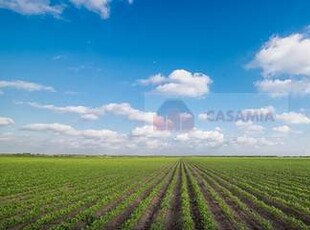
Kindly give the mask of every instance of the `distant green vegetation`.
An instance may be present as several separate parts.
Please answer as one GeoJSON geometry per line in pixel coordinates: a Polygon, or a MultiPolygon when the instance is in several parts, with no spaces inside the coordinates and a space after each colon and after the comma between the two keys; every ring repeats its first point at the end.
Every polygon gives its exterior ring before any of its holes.
{"type": "Polygon", "coordinates": [[[310,158],[278,158],[230,157],[83,157],[0,156],[0,229],[113,229],[117,228],[130,229],[194,229],[310,229],[310,158]]]}

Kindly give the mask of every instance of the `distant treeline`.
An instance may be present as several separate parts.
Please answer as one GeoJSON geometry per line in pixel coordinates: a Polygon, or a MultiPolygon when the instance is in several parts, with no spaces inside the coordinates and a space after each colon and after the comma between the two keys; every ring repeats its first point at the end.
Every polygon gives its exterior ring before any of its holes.
{"type": "Polygon", "coordinates": [[[101,157],[112,158],[116,158],[125,157],[123,158],[133,157],[137,158],[138,157],[148,158],[159,157],[164,157],[162,158],[169,157],[167,158],[180,157],[188,158],[195,157],[204,157],[217,158],[221,157],[230,158],[310,158],[310,154],[306,156],[306,155],[287,156],[267,155],[127,155],[105,154],[50,154],[34,153],[30,153],[27,152],[23,153],[0,153],[0,156],[10,156],[31,157],[67,157],[65,158],[72,157],[101,157]]]}

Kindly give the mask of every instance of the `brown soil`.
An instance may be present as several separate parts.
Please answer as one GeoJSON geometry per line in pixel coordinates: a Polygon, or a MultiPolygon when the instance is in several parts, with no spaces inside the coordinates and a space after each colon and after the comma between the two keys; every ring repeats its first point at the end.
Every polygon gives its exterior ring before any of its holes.
{"type": "MultiPolygon", "coordinates": [[[[219,181],[215,178],[212,178],[215,180],[224,187],[229,190],[235,195],[252,210],[256,212],[261,216],[266,219],[271,221],[275,229],[279,230],[282,229],[287,229],[286,224],[281,220],[276,218],[270,213],[265,210],[258,207],[250,200],[244,197],[240,194],[230,190],[227,186],[219,181]]],[[[201,170],[200,168],[199,170],[201,170]]],[[[205,173],[204,171],[203,173],[205,173]]]]}
{"type": "Polygon", "coordinates": [[[149,207],[142,217],[141,217],[139,221],[135,227],[136,230],[149,229],[152,223],[156,217],[160,209],[160,205],[165,195],[167,190],[173,179],[176,173],[177,166],[176,166],[173,171],[172,175],[169,180],[163,187],[159,192],[154,198],[149,206],[149,207]]]}
{"type": "MultiPolygon", "coordinates": [[[[104,215],[107,212],[113,209],[119,204],[125,200],[125,199],[136,191],[138,190],[138,188],[134,188],[127,191],[125,193],[115,200],[99,209],[95,214],[94,217],[94,219],[104,215]]],[[[83,221],[78,221],[76,225],[72,228],[75,230],[83,229],[85,228],[87,224],[91,224],[83,221]]],[[[154,179],[152,175],[151,177],[148,178],[142,181],[145,183],[147,183],[154,179]]]]}
{"type": "Polygon", "coordinates": [[[198,185],[199,185],[204,196],[207,202],[207,204],[214,217],[215,222],[216,221],[219,230],[220,229],[226,230],[231,229],[236,229],[236,227],[232,221],[228,218],[222,210],[218,203],[212,198],[212,196],[200,177],[196,176],[197,181],[198,185]]]}
{"type": "MultiPolygon", "coordinates": [[[[239,208],[239,206],[227,197],[223,191],[215,184],[206,178],[204,177],[212,187],[220,196],[233,211],[234,214],[237,220],[241,223],[241,222],[245,224],[247,229],[252,229],[263,230],[264,228],[252,218],[239,208]]],[[[203,177],[204,176],[200,173],[202,172],[197,172],[199,175],[203,177]]]]}
{"type": "Polygon", "coordinates": [[[246,189],[244,190],[252,194],[258,198],[259,199],[260,199],[267,204],[271,206],[273,206],[281,210],[290,216],[295,216],[296,219],[299,219],[305,223],[305,224],[310,225],[310,216],[307,215],[299,211],[289,207],[287,205],[273,201],[259,194],[255,193],[249,189],[246,189]]]}
{"type": "Polygon", "coordinates": [[[187,168],[185,168],[185,171],[188,183],[188,189],[190,200],[192,215],[194,221],[195,227],[195,229],[200,230],[200,229],[204,229],[203,223],[201,215],[199,211],[198,204],[195,198],[195,194],[191,179],[190,180],[189,172],[187,168]]]}
{"type": "Polygon", "coordinates": [[[168,176],[169,172],[167,172],[164,176],[157,181],[156,182],[156,183],[149,188],[144,191],[141,196],[140,196],[127,207],[123,212],[108,223],[104,227],[104,229],[109,230],[119,229],[123,224],[130,216],[133,212],[138,206],[141,201],[145,199],[158,184],[168,176]]]}
{"type": "Polygon", "coordinates": [[[171,201],[170,208],[167,213],[165,220],[165,226],[167,230],[175,230],[182,229],[181,216],[181,184],[182,180],[181,167],[181,163],[178,170],[178,175],[175,188],[173,192],[173,196],[171,201]]]}

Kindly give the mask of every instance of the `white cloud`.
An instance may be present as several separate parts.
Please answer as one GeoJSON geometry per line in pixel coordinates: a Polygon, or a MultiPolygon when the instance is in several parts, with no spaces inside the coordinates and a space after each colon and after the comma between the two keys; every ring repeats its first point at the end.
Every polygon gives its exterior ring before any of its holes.
{"type": "Polygon", "coordinates": [[[264,44],[260,51],[256,55],[254,61],[250,65],[250,67],[258,67],[262,68],[264,76],[271,76],[279,74],[300,75],[310,76],[310,38],[305,34],[296,33],[285,37],[273,36],[268,42],[264,44]]]}
{"type": "Polygon", "coordinates": [[[111,0],[69,0],[77,7],[84,7],[90,11],[91,11],[100,15],[102,17],[100,18],[106,19],[109,17],[110,13],[110,4],[111,0]]]}
{"type": "MultiPolygon", "coordinates": [[[[69,125],[57,123],[36,123],[27,125],[22,128],[25,132],[21,135],[17,133],[4,135],[0,134],[0,140],[2,144],[0,147],[2,152],[11,151],[18,151],[52,153],[80,153],[87,154],[89,153],[98,154],[182,154],[244,154],[251,155],[268,153],[272,155],[274,150],[281,155],[280,150],[290,150],[286,148],[290,146],[289,142],[288,135],[276,136],[273,132],[271,137],[261,135],[254,137],[243,134],[238,137],[226,137],[223,130],[218,128],[211,130],[200,130],[196,128],[188,132],[178,133],[167,131],[160,131],[153,128],[153,126],[147,125],[140,127],[136,127],[127,134],[118,133],[118,132],[106,129],[81,129],[75,128],[69,125]],[[285,147],[279,149],[279,144],[285,144],[285,147]],[[34,135],[37,131],[40,135],[34,135]]],[[[303,141],[308,139],[301,134],[300,137],[292,141],[297,141],[301,148],[299,150],[308,149],[308,145],[302,145],[303,141]],[[298,139],[302,139],[300,143],[298,139]]],[[[288,128],[281,128],[275,127],[274,131],[285,133],[288,128]]],[[[292,135],[296,134],[292,131],[292,135]]],[[[295,147],[292,151],[296,151],[295,147]]]]}
{"type": "Polygon", "coordinates": [[[157,131],[151,126],[136,127],[136,128],[132,130],[130,135],[121,134],[117,132],[105,129],[101,130],[88,129],[84,130],[80,130],[76,129],[71,126],[63,124],[55,123],[42,124],[41,122],[36,124],[30,124],[23,127],[22,129],[27,131],[46,132],[51,132],[58,135],[61,135],[61,137],[67,137],[72,139],[66,139],[62,138],[63,144],[67,143],[74,146],[74,148],[81,148],[83,144],[86,145],[92,145],[96,146],[100,145],[104,145],[107,147],[117,149],[122,147],[125,148],[132,148],[136,149],[141,148],[154,149],[161,148],[167,146],[168,139],[172,134],[168,131],[157,131]]]}
{"type": "Polygon", "coordinates": [[[310,81],[306,79],[301,80],[287,79],[283,80],[279,79],[270,80],[272,79],[264,79],[264,80],[256,82],[255,81],[255,86],[257,87],[259,91],[266,93],[270,93],[272,97],[278,97],[285,96],[289,94],[298,95],[310,95],[310,81]]]}
{"type": "Polygon", "coordinates": [[[117,133],[117,132],[109,130],[104,129],[100,130],[89,129],[83,130],[78,130],[68,125],[56,123],[36,123],[34,124],[30,124],[23,127],[23,130],[32,131],[37,131],[44,132],[48,131],[57,134],[82,138],[97,139],[101,140],[102,141],[112,143],[121,142],[125,137],[125,135],[117,133]]]}
{"type": "Polygon", "coordinates": [[[103,106],[105,111],[108,112],[118,115],[126,116],[129,120],[140,121],[149,123],[153,123],[153,119],[156,114],[152,112],[146,112],[132,108],[130,104],[126,103],[111,103],[104,106],[103,106]]]}
{"type": "MultiPolygon", "coordinates": [[[[86,8],[86,9],[99,15],[102,19],[106,19],[109,18],[110,14],[110,5],[113,0],[70,0],[75,6],[79,8],[82,7],[86,8]]],[[[133,0],[128,0],[129,5],[130,4],[133,4],[133,0]]]]}
{"type": "Polygon", "coordinates": [[[42,105],[38,103],[32,102],[28,102],[30,103],[26,103],[32,107],[36,108],[45,109],[57,112],[70,113],[84,114],[88,114],[93,112],[93,110],[87,107],[83,106],[69,106],[59,107],[51,104],[43,105],[42,105]]]}
{"type": "Polygon", "coordinates": [[[163,75],[158,74],[149,78],[150,79],[145,79],[139,80],[140,84],[145,85],[151,84],[156,86],[154,92],[165,95],[179,96],[194,97],[200,97],[205,95],[209,93],[209,88],[212,82],[209,76],[202,73],[192,73],[188,71],[181,69],[177,69],[170,74],[166,77],[162,76],[163,75]]]}
{"type": "Polygon", "coordinates": [[[249,121],[245,122],[240,120],[235,123],[235,124],[238,128],[246,131],[247,132],[260,132],[264,131],[265,128],[263,126],[255,124],[251,121],[249,121]]]}
{"type": "Polygon", "coordinates": [[[236,142],[237,144],[244,145],[253,145],[257,144],[257,139],[252,137],[242,136],[241,137],[237,137],[236,142]]]}
{"type": "Polygon", "coordinates": [[[296,33],[285,37],[273,36],[268,42],[267,41],[257,53],[253,61],[248,66],[252,68],[261,68],[265,78],[270,77],[275,77],[279,79],[266,79],[255,82],[255,85],[259,91],[271,94],[272,97],[276,97],[285,96],[289,94],[303,96],[310,95],[310,80],[306,78],[310,77],[310,40],[309,33],[296,33]]]}
{"type": "Polygon", "coordinates": [[[231,142],[234,144],[235,144],[243,146],[243,145],[247,146],[251,146],[258,147],[258,148],[262,146],[271,146],[281,144],[283,143],[278,140],[279,139],[273,138],[268,138],[268,139],[264,137],[260,137],[256,138],[254,137],[250,137],[245,135],[243,136],[237,137],[236,139],[231,142]]]}
{"type": "Polygon", "coordinates": [[[0,80],[0,88],[12,88],[29,91],[31,92],[34,91],[43,91],[56,92],[56,91],[53,87],[49,86],[46,86],[32,82],[28,82],[19,80],[15,81],[10,81],[0,80]]]}
{"type": "Polygon", "coordinates": [[[167,130],[162,131],[156,130],[155,126],[149,125],[144,125],[146,126],[138,127],[134,128],[131,132],[130,139],[128,143],[135,144],[135,148],[144,147],[148,149],[159,149],[168,146],[168,142],[172,141],[170,139],[172,135],[172,133],[167,130]]]}
{"type": "Polygon", "coordinates": [[[59,16],[62,12],[64,8],[63,5],[51,5],[51,2],[48,0],[0,0],[0,8],[8,9],[24,15],[36,15],[51,14],[55,16],[59,16]]]}
{"type": "Polygon", "coordinates": [[[96,120],[105,113],[109,113],[121,116],[126,116],[129,120],[138,121],[149,123],[153,123],[153,119],[156,113],[150,112],[146,112],[133,108],[130,104],[126,103],[112,103],[93,108],[84,106],[57,106],[49,104],[45,105],[33,102],[29,102],[25,103],[32,107],[40,109],[44,109],[60,113],[74,113],[80,115],[82,119],[87,120],[96,120]]]}
{"type": "Polygon", "coordinates": [[[86,114],[84,115],[83,115],[80,117],[84,120],[98,120],[99,118],[97,115],[93,114],[86,114]]]}
{"type": "Polygon", "coordinates": [[[291,130],[289,126],[285,125],[283,126],[278,126],[273,128],[274,131],[281,133],[289,133],[291,130]]]}
{"type": "Polygon", "coordinates": [[[6,117],[0,117],[0,126],[6,126],[15,124],[14,120],[12,118],[6,117]]]}
{"type": "Polygon", "coordinates": [[[43,105],[38,103],[32,102],[28,102],[27,104],[32,107],[34,108],[50,110],[51,111],[61,113],[73,113],[81,115],[81,119],[82,118],[86,120],[95,120],[99,118],[99,115],[101,115],[104,113],[104,109],[97,107],[99,108],[91,108],[84,106],[66,106],[60,107],[62,106],[56,106],[51,104],[43,105]]]}
{"type": "Polygon", "coordinates": [[[160,74],[156,74],[156,75],[149,77],[151,78],[145,79],[141,79],[137,81],[142,85],[158,85],[163,83],[166,82],[166,78],[160,74]]]}
{"type": "Polygon", "coordinates": [[[264,115],[271,114],[275,113],[275,110],[273,106],[265,106],[267,107],[255,108],[245,109],[241,112],[246,114],[249,113],[253,115],[256,114],[264,115]]]}
{"type": "Polygon", "coordinates": [[[150,125],[146,125],[142,127],[136,127],[136,128],[132,130],[131,134],[133,135],[131,136],[138,137],[155,138],[166,138],[172,135],[171,134],[168,130],[161,131],[157,130],[156,129],[154,126],[150,125]]]}
{"type": "Polygon", "coordinates": [[[154,139],[151,139],[144,141],[144,144],[146,148],[151,149],[159,149],[165,147],[169,146],[168,145],[167,143],[160,140],[154,139]]]}
{"type": "MultiPolygon", "coordinates": [[[[52,5],[50,0],[0,0],[0,8],[8,9],[24,15],[41,15],[50,14],[56,17],[60,17],[66,5],[60,4],[56,5],[52,5]]],[[[99,15],[103,19],[109,18],[110,14],[110,5],[113,0],[69,0],[75,7],[79,8],[83,7],[90,11],[95,13],[99,15]]],[[[129,5],[133,4],[133,0],[128,0],[129,5]]],[[[53,60],[57,60],[60,59],[56,56],[57,57],[53,60]]]]}
{"type": "Polygon", "coordinates": [[[276,116],[277,119],[290,124],[310,124],[310,119],[307,115],[300,113],[293,112],[289,112],[287,113],[283,113],[276,116]]]}
{"type": "Polygon", "coordinates": [[[74,129],[71,126],[57,123],[45,124],[39,123],[35,123],[37,124],[30,124],[23,127],[24,130],[35,131],[49,131],[62,134],[73,135],[76,133],[74,129]]]}
{"type": "Polygon", "coordinates": [[[224,134],[220,132],[221,131],[217,129],[209,131],[200,130],[196,128],[192,129],[192,130],[185,133],[178,134],[175,138],[175,140],[182,142],[186,142],[197,145],[214,146],[218,146],[224,143],[224,134]]]}
{"type": "Polygon", "coordinates": [[[205,113],[200,113],[202,114],[198,114],[198,119],[203,121],[207,121],[208,119],[208,115],[205,113]]]}
{"type": "Polygon", "coordinates": [[[11,141],[10,142],[15,140],[15,136],[11,133],[0,133],[0,142],[7,142],[11,141]]]}
{"type": "Polygon", "coordinates": [[[200,130],[195,128],[187,132],[179,133],[173,133],[168,130],[161,131],[150,125],[147,125],[142,127],[137,127],[131,131],[130,139],[130,143],[136,143],[135,147],[144,147],[153,149],[158,148],[167,148],[169,147],[173,149],[178,148],[184,145],[184,147],[192,146],[193,147],[218,147],[224,143],[224,135],[221,130],[217,128],[213,130],[207,131],[200,130]]]}

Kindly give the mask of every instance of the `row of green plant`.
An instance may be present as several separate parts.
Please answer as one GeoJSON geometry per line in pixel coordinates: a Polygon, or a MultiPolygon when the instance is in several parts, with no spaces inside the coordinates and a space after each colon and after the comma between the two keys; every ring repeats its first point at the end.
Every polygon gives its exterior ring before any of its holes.
{"type": "Polygon", "coordinates": [[[270,221],[266,219],[261,216],[254,210],[244,203],[236,196],[232,194],[233,193],[218,183],[213,179],[206,174],[205,174],[198,169],[191,165],[191,169],[195,171],[196,172],[198,176],[203,178],[214,188],[219,190],[218,194],[225,200],[230,202],[247,216],[251,218],[253,220],[259,225],[265,229],[270,230],[274,229],[270,221]]]}
{"type": "Polygon", "coordinates": [[[194,199],[196,205],[197,205],[200,215],[202,223],[203,228],[206,229],[213,230],[211,229],[216,229],[218,228],[214,219],[212,213],[209,208],[207,204],[207,201],[204,196],[197,182],[195,177],[189,172],[188,166],[189,165],[185,164],[186,171],[188,175],[189,179],[189,183],[190,183],[193,189],[194,193],[194,197],[191,198],[194,199]]]}
{"type": "Polygon", "coordinates": [[[182,221],[182,225],[183,229],[187,230],[191,230],[195,228],[195,225],[192,217],[190,199],[188,189],[188,183],[187,178],[185,172],[184,166],[184,162],[182,162],[181,169],[182,176],[181,193],[181,207],[182,221]]]}
{"type": "Polygon", "coordinates": [[[301,221],[293,217],[288,215],[281,210],[273,206],[267,204],[252,194],[244,190],[238,186],[234,184],[231,180],[222,178],[220,175],[215,174],[211,172],[207,169],[205,168],[201,168],[201,170],[231,192],[242,200],[246,200],[248,202],[252,203],[255,207],[263,212],[267,213],[272,217],[274,221],[280,221],[290,228],[293,229],[308,229],[308,227],[301,221]]]}

